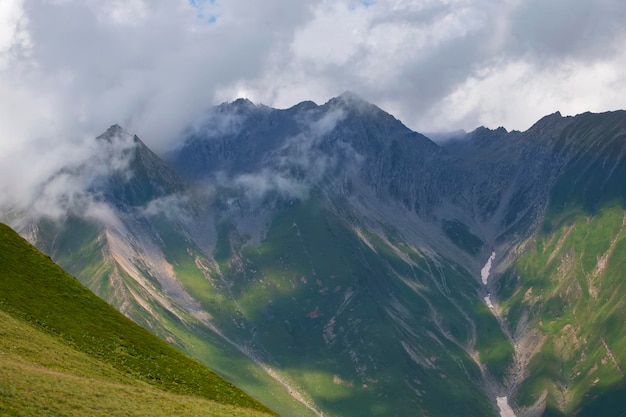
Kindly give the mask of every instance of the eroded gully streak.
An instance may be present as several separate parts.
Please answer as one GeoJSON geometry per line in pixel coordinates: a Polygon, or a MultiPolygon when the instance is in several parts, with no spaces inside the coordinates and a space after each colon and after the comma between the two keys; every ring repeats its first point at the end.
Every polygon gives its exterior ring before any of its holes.
{"type": "MultiPolygon", "coordinates": [[[[496,403],[500,410],[500,417],[516,417],[514,412],[508,403],[508,396],[498,397],[497,395],[496,399],[496,403]]],[[[481,279],[484,286],[487,287],[491,269],[492,265],[496,255],[494,250],[486,263],[481,270],[481,279]]],[[[487,290],[487,296],[483,298],[487,305],[493,313],[498,319],[500,321],[491,297],[489,290],[487,290]]]]}

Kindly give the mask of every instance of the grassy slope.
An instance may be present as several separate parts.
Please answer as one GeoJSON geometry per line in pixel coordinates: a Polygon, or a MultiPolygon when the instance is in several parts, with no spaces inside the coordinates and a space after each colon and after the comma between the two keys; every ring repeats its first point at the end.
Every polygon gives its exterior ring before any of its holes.
{"type": "Polygon", "coordinates": [[[504,275],[500,297],[506,300],[504,305],[508,310],[508,320],[515,326],[526,312],[530,315],[530,324],[547,337],[546,342],[530,363],[529,371],[532,376],[523,382],[516,401],[522,405],[530,405],[544,392],[548,392],[548,415],[625,415],[626,402],[614,400],[626,394],[626,384],[623,373],[626,368],[626,289],[623,279],[626,268],[626,233],[624,209],[617,203],[599,211],[593,216],[574,210],[562,213],[550,219],[552,226],[537,237],[532,246],[514,267],[504,275]]]}
{"type": "Polygon", "coordinates": [[[567,157],[567,162],[551,190],[549,206],[541,230],[536,233],[519,262],[502,276],[499,298],[505,300],[509,322],[515,327],[529,318],[529,328],[536,328],[545,338],[545,343],[529,364],[530,377],[521,384],[517,402],[523,405],[529,405],[543,393],[548,393],[546,415],[626,415],[626,406],[615,400],[626,393],[626,382],[623,377],[626,354],[626,340],[623,336],[626,329],[626,304],[622,299],[626,290],[623,286],[626,252],[624,208],[626,204],[626,113],[619,111],[599,114],[587,113],[576,117],[554,141],[555,159],[567,157]]]}
{"type": "Polygon", "coordinates": [[[7,227],[0,224],[0,316],[2,339],[0,346],[0,410],[11,415],[53,414],[152,415],[161,409],[164,415],[180,414],[195,415],[264,415],[270,411],[235,387],[133,323],[88,290],[7,227]]]}
{"type": "MultiPolygon", "coordinates": [[[[99,296],[120,310],[134,321],[236,385],[259,401],[284,416],[315,416],[312,412],[290,395],[289,391],[242,353],[179,306],[174,306],[179,318],[158,302],[140,285],[112,260],[103,259],[103,252],[107,251],[107,243],[101,239],[102,230],[93,222],[70,217],[61,228],[56,224],[44,220],[38,224],[39,238],[38,243],[45,252],[53,254],[55,260],[99,296]],[[113,279],[111,275],[116,267],[119,278],[113,279]],[[47,247],[46,242],[54,242],[53,246],[47,247]],[[138,302],[134,296],[142,297],[138,302]]],[[[165,258],[172,266],[178,280],[189,294],[212,316],[211,322],[228,330],[227,334],[232,338],[232,320],[241,318],[224,285],[218,278],[212,264],[190,240],[168,219],[161,215],[149,219],[158,235],[165,258]],[[202,265],[203,272],[197,268],[197,263],[202,265]]],[[[144,265],[137,263],[138,268],[157,293],[163,290],[144,265]]]]}
{"type": "MultiPolygon", "coordinates": [[[[251,360],[225,341],[203,326],[181,326],[178,322],[171,320],[163,326],[175,341],[175,345],[188,354],[211,368],[281,414],[286,416],[313,417],[315,414],[295,399],[286,388],[271,377],[251,360]]],[[[233,340],[241,342],[250,338],[249,329],[245,328],[245,320],[229,295],[227,285],[220,280],[214,266],[191,241],[184,238],[169,221],[161,217],[152,219],[163,242],[162,249],[168,262],[172,263],[177,279],[191,296],[201,304],[202,308],[211,315],[213,323],[233,340]]],[[[160,321],[167,320],[167,316],[161,316],[160,321]]],[[[162,339],[167,334],[161,334],[162,339]]]]}

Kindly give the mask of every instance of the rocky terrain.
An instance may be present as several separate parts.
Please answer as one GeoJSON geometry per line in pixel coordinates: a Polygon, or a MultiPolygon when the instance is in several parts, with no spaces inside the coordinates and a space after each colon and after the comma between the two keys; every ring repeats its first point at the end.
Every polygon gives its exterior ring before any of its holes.
{"type": "MultiPolygon", "coordinates": [[[[498,415],[507,401],[517,415],[619,415],[626,410],[617,400],[625,391],[622,370],[626,365],[621,280],[624,258],[624,211],[626,196],[626,112],[561,117],[559,112],[545,117],[525,132],[481,128],[439,145],[354,94],[347,93],[319,106],[309,101],[281,111],[240,99],[217,107],[188,129],[175,148],[159,158],[138,139],[115,125],[96,140],[118,164],[89,183],[82,204],[68,206],[62,217],[37,216],[27,207],[6,207],[2,218],[124,314],[221,374],[284,416],[316,415],[403,416],[498,415]]],[[[81,176],[87,166],[58,174],[81,176]]]]}

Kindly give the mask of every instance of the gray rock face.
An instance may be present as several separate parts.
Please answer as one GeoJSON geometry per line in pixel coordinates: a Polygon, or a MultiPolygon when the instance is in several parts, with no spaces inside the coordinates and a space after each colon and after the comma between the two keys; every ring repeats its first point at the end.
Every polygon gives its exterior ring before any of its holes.
{"type": "Polygon", "coordinates": [[[473,217],[465,220],[475,223],[482,232],[485,239],[496,244],[501,244],[529,233],[538,220],[548,201],[549,192],[564,162],[564,157],[554,149],[555,139],[571,121],[555,113],[539,121],[526,132],[508,132],[502,128],[492,130],[480,128],[470,134],[464,139],[446,144],[445,148],[451,153],[464,170],[463,178],[465,182],[462,187],[467,196],[468,207],[473,217]]]}
{"type": "Polygon", "coordinates": [[[551,189],[571,154],[564,150],[558,139],[573,120],[556,113],[542,119],[526,132],[508,132],[502,128],[491,130],[483,128],[439,145],[407,128],[397,119],[349,92],[321,106],[306,102],[285,110],[272,109],[241,100],[219,106],[201,123],[182,140],[180,148],[166,156],[170,164],[191,182],[203,178],[220,178],[225,185],[242,184],[241,178],[263,180],[268,190],[279,188],[278,182],[293,182],[303,188],[322,187],[326,192],[347,198],[362,199],[364,195],[373,195],[377,205],[399,206],[421,221],[436,224],[448,221],[462,222],[478,237],[491,245],[502,244],[521,237],[536,225],[549,199],[551,189]]]}

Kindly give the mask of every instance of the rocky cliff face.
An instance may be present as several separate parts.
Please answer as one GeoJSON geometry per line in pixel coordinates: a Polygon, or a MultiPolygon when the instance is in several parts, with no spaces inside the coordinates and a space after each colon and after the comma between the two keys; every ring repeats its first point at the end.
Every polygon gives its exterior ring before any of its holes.
{"type": "MultiPolygon", "coordinates": [[[[622,232],[618,221],[605,224],[605,241],[596,251],[567,240],[572,227],[582,230],[584,221],[600,221],[606,207],[618,218],[626,201],[626,115],[622,112],[562,117],[559,113],[544,117],[525,133],[481,128],[442,146],[410,130],[392,116],[348,92],[320,106],[308,101],[282,111],[239,100],[219,106],[189,129],[177,148],[160,160],[135,136],[112,161],[125,161],[119,168],[93,182],[88,189],[100,210],[74,211],[61,220],[30,219],[12,212],[13,224],[96,292],[138,322],[237,383],[283,415],[416,415],[496,415],[496,397],[508,396],[515,409],[532,416],[546,412],[587,415],[597,409],[590,399],[603,394],[599,387],[621,390],[619,372],[594,384],[590,376],[595,362],[578,363],[576,372],[550,372],[550,358],[562,357],[562,367],[572,366],[571,355],[600,355],[597,343],[586,351],[578,341],[594,336],[582,330],[617,316],[582,314],[576,294],[586,294],[594,301],[622,289],[614,284],[622,232]],[[495,251],[491,277],[481,280],[480,270],[495,251]],[[597,256],[597,263],[576,269],[574,258],[597,256]],[[545,268],[528,266],[541,256],[549,257],[545,268]],[[566,325],[571,338],[557,336],[566,325]]],[[[618,353],[622,343],[606,333],[599,337],[616,370],[626,365],[618,353]]],[[[125,133],[116,125],[98,139],[110,144],[125,133]]],[[[622,313],[621,303],[611,307],[622,313]]]]}

